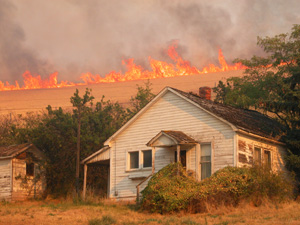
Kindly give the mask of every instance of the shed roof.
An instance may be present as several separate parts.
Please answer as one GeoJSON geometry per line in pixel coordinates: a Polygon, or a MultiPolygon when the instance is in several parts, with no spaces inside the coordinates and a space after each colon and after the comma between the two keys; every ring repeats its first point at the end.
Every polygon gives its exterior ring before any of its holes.
{"type": "Polygon", "coordinates": [[[32,144],[26,143],[17,145],[4,146],[0,146],[0,159],[3,158],[12,158],[16,156],[29,149],[34,149],[34,152],[38,152],[39,153],[39,157],[43,157],[42,153],[32,144]]]}
{"type": "Polygon", "coordinates": [[[188,93],[174,88],[170,88],[198,105],[204,109],[221,118],[227,121],[232,124],[239,129],[265,137],[270,138],[275,140],[279,140],[281,136],[283,128],[281,124],[276,121],[268,116],[253,110],[242,109],[214,102],[200,97],[194,94],[188,93]]]}

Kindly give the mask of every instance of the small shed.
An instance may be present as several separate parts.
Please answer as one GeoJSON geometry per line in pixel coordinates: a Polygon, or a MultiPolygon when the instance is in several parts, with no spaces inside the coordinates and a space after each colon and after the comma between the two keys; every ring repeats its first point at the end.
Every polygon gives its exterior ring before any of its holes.
{"type": "Polygon", "coordinates": [[[1,146],[0,149],[0,200],[13,201],[20,201],[24,200],[28,198],[40,197],[45,189],[45,180],[43,175],[44,170],[42,165],[45,158],[43,153],[37,148],[32,144],[25,144],[6,146],[1,146]]]}

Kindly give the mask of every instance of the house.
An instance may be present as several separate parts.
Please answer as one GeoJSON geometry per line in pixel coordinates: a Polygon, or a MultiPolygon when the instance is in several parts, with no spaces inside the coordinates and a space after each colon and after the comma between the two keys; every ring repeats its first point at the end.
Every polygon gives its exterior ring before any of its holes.
{"type": "Polygon", "coordinates": [[[180,160],[185,168],[193,174],[199,181],[208,177],[218,170],[227,166],[252,166],[254,162],[267,164],[274,171],[284,169],[283,157],[285,153],[285,145],[279,141],[281,129],[281,125],[268,117],[258,112],[250,110],[245,110],[219,104],[207,99],[210,95],[209,91],[201,89],[202,97],[175,89],[167,86],[149,103],[104,143],[105,147],[96,152],[82,161],[84,165],[84,196],[86,188],[86,180],[88,165],[99,163],[109,165],[108,198],[125,199],[133,199],[137,197],[137,193],[146,186],[149,177],[170,163],[180,160]]]}
{"type": "Polygon", "coordinates": [[[43,170],[41,166],[41,162],[45,159],[43,153],[32,144],[22,144],[18,145],[13,145],[4,147],[0,147],[0,200],[13,201],[25,200],[27,198],[32,197],[36,197],[41,195],[45,188],[45,181],[42,175],[43,170]]]}

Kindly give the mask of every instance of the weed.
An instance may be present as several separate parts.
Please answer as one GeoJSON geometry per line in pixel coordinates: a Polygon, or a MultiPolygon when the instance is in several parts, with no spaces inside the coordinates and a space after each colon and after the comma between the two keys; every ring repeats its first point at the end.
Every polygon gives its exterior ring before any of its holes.
{"type": "Polygon", "coordinates": [[[112,217],[107,215],[105,216],[103,216],[102,219],[99,219],[97,218],[89,220],[89,223],[87,224],[92,225],[109,225],[116,224],[116,220],[112,217]]]}

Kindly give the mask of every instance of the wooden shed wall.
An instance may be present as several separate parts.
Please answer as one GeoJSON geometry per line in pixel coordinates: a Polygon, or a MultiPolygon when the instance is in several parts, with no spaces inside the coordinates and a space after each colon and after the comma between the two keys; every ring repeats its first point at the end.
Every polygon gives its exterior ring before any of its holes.
{"type": "Polygon", "coordinates": [[[9,201],[11,200],[11,186],[12,174],[11,163],[11,159],[2,159],[4,160],[0,160],[0,200],[4,200],[9,201]]]}
{"type": "MultiPolygon", "coordinates": [[[[37,197],[42,194],[42,193],[44,189],[43,184],[43,180],[38,181],[35,185],[33,181],[34,176],[27,177],[27,182],[24,183],[24,179],[26,175],[26,164],[25,159],[21,159],[15,158],[12,160],[13,170],[13,180],[12,197],[12,201],[21,201],[31,197],[37,197]]],[[[35,165],[35,174],[39,172],[38,170],[37,172],[37,168],[35,165]]]]}
{"type": "MultiPolygon", "coordinates": [[[[133,174],[150,174],[151,170],[147,169],[134,171],[127,171],[127,159],[129,151],[137,151],[151,149],[145,145],[147,142],[162,130],[174,130],[181,131],[191,136],[196,140],[202,142],[211,142],[214,147],[214,157],[213,155],[214,165],[213,172],[228,165],[234,166],[234,132],[231,127],[223,122],[204,111],[201,110],[196,106],[171,92],[168,92],[156,102],[135,121],[122,132],[118,135],[116,139],[110,143],[111,147],[111,170],[110,197],[136,197],[136,185],[142,180],[135,180],[128,178],[133,174]],[[114,195],[116,190],[117,196],[114,195]]],[[[155,172],[156,172],[174,160],[174,151],[166,148],[157,148],[155,159],[155,172]]],[[[187,161],[195,161],[195,149],[191,149],[187,154],[187,161]]],[[[190,165],[195,168],[195,163],[190,165]]]]}

